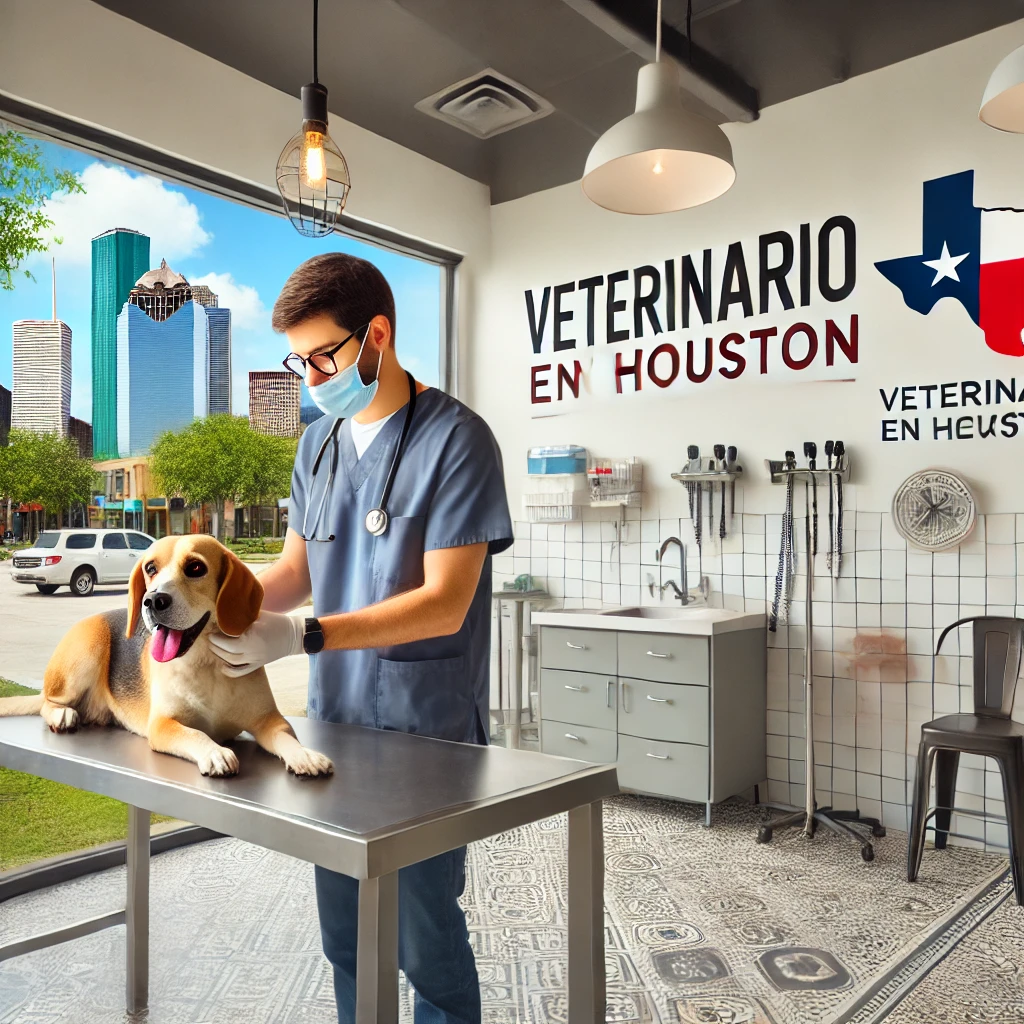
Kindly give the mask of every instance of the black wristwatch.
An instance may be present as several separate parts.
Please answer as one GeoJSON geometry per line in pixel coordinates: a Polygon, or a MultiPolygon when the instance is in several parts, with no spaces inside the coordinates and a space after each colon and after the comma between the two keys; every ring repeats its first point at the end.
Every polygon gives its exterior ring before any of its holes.
{"type": "Polygon", "coordinates": [[[307,617],[304,621],[303,649],[306,654],[315,654],[319,652],[323,649],[325,641],[322,627],[318,619],[314,617],[307,617]]]}

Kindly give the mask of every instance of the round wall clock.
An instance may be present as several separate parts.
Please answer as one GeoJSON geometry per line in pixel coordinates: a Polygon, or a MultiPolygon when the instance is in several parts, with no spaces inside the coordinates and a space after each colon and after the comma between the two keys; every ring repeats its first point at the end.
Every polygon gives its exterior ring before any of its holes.
{"type": "Polygon", "coordinates": [[[973,530],[976,519],[976,502],[967,484],[956,474],[947,470],[931,468],[914,473],[902,483],[895,493],[892,505],[893,520],[897,530],[910,544],[928,551],[941,551],[960,545],[973,530]]]}

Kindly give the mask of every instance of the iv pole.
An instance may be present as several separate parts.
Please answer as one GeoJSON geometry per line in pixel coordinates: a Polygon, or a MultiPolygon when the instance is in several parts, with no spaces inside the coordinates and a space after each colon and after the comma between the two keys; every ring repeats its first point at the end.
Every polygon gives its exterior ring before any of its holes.
{"type": "MultiPolygon", "coordinates": [[[[757,843],[770,843],[775,830],[800,825],[806,837],[813,837],[819,823],[839,835],[859,842],[863,860],[870,862],[875,858],[872,842],[854,830],[850,824],[859,824],[870,828],[873,837],[884,837],[885,829],[877,819],[860,816],[859,810],[841,811],[828,806],[819,808],[816,804],[813,723],[813,591],[816,548],[812,539],[810,502],[808,498],[805,523],[806,553],[805,582],[805,645],[804,708],[805,722],[805,803],[803,808],[770,802],[761,805],[784,813],[758,828],[757,843]]],[[[772,483],[786,483],[789,479],[809,481],[823,480],[831,489],[835,480],[848,481],[850,469],[849,455],[844,454],[833,468],[824,469],[800,468],[790,461],[764,460],[772,483]]]]}

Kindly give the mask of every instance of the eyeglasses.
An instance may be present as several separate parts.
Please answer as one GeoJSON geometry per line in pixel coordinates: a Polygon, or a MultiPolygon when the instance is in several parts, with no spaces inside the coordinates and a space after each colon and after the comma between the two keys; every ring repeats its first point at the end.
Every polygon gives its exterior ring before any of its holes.
{"type": "Polygon", "coordinates": [[[327,377],[335,375],[338,371],[334,356],[347,342],[361,333],[370,324],[367,324],[353,331],[337,345],[328,351],[317,353],[305,358],[296,353],[292,352],[282,361],[285,368],[298,377],[305,379],[307,365],[311,366],[321,374],[327,377]]]}

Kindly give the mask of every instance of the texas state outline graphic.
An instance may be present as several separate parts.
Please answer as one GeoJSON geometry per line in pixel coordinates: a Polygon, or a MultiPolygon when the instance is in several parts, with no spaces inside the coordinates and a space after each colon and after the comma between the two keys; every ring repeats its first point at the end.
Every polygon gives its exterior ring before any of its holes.
{"type": "Polygon", "coordinates": [[[900,290],[907,307],[926,316],[940,299],[948,296],[957,300],[983,332],[988,348],[1007,356],[1024,356],[1024,225],[1023,210],[1011,207],[983,208],[973,205],[974,170],[969,170],[923,182],[921,253],[875,262],[876,269],[900,290]]]}

